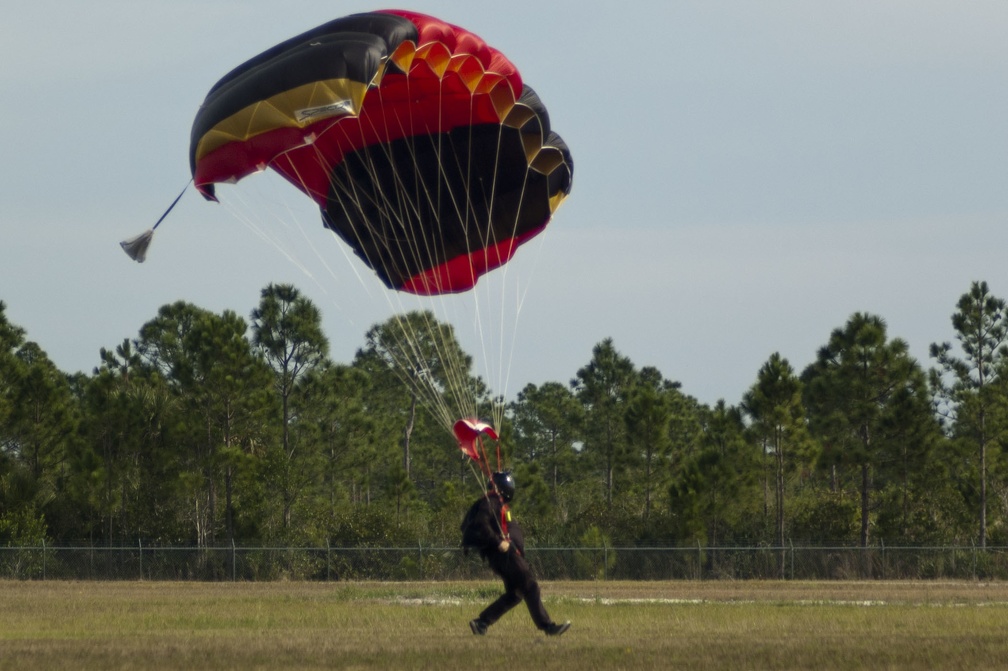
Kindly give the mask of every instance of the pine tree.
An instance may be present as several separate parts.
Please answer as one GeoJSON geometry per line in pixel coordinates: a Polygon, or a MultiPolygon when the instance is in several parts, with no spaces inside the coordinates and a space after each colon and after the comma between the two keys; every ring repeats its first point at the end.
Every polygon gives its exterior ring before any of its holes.
{"type": "Polygon", "coordinates": [[[964,357],[954,356],[951,342],[930,345],[930,354],[942,368],[932,374],[932,384],[945,403],[942,411],[954,436],[969,440],[975,448],[978,476],[978,545],[986,548],[987,540],[988,478],[989,450],[998,431],[1005,421],[1004,413],[1000,411],[995,384],[1006,360],[1008,329],[1005,301],[991,294],[986,281],[972,283],[969,291],[961,296],[951,320],[964,357]]]}

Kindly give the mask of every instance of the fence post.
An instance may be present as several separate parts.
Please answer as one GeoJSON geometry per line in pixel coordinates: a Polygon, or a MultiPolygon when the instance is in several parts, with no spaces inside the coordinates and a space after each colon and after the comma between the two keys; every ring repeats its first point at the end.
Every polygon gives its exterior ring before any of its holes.
{"type": "Polygon", "coordinates": [[[607,543],[605,539],[603,539],[603,581],[607,581],[608,557],[608,548],[607,543]]]}
{"type": "Polygon", "coordinates": [[[422,541],[418,541],[418,548],[419,564],[418,562],[419,580],[424,580],[423,557],[422,541]]]}
{"type": "Polygon", "coordinates": [[[791,559],[791,565],[790,578],[793,582],[794,578],[794,569],[795,551],[793,543],[793,539],[789,539],[789,543],[791,552],[790,551],[791,559]]]}
{"type": "Polygon", "coordinates": [[[327,544],[326,551],[326,580],[327,582],[331,581],[331,545],[330,540],[327,536],[326,542],[327,544]]]}
{"type": "Polygon", "coordinates": [[[697,542],[698,552],[697,558],[698,557],[696,573],[697,580],[702,580],[702,550],[700,541],[698,538],[697,542]]]}
{"type": "Polygon", "coordinates": [[[139,578],[142,582],[143,578],[143,556],[142,539],[138,538],[139,558],[139,574],[140,572],[139,578]]]}
{"type": "Polygon", "coordinates": [[[43,562],[43,580],[47,579],[46,572],[46,549],[45,540],[43,537],[42,542],[43,562]]]}
{"type": "Polygon", "coordinates": [[[232,551],[231,555],[232,571],[232,582],[236,582],[236,548],[233,536],[231,539],[231,547],[232,551]]]}

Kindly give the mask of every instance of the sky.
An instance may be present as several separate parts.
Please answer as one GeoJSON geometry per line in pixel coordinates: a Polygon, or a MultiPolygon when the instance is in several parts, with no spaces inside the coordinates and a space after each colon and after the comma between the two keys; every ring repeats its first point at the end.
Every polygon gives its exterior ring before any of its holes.
{"type": "MultiPolygon", "coordinates": [[[[702,403],[738,402],[774,351],[783,354],[799,373],[855,311],[879,315],[926,368],[930,342],[955,341],[950,317],[972,281],[986,280],[995,295],[1008,297],[1008,4],[1001,0],[850,0],[838,4],[797,0],[587,3],[582,0],[404,2],[399,7],[429,13],[473,31],[509,56],[548,107],[552,124],[569,145],[575,163],[573,191],[542,236],[518,252],[521,312],[508,322],[507,371],[496,391],[511,396],[528,383],[569,382],[606,337],[639,367],[654,366],[702,403]]],[[[368,328],[397,310],[359,264],[319,226],[318,212],[295,189],[258,176],[226,189],[239,205],[206,203],[191,187],[159,229],[144,264],[131,262],[117,243],[150,227],[189,180],[188,147],[192,118],[210,87],[230,69],[274,44],[338,16],[390,6],[357,1],[43,0],[6,9],[0,28],[0,297],[8,320],[22,327],[64,372],[90,372],[99,362],[99,351],[135,337],[161,306],[181,299],[213,311],[233,310],[247,318],[269,282],[292,282],[321,309],[333,360],[349,363],[368,328]],[[275,206],[281,213],[250,224],[264,209],[275,206]]]]}

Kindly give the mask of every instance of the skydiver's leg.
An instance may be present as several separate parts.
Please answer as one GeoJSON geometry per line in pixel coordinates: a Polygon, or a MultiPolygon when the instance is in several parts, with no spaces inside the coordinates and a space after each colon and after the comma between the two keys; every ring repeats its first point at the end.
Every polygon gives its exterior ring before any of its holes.
{"type": "Polygon", "coordinates": [[[528,564],[523,559],[515,564],[516,571],[512,578],[512,583],[518,592],[524,595],[524,599],[532,619],[537,628],[549,635],[554,636],[561,635],[569,629],[570,621],[559,624],[552,621],[542,602],[540,588],[528,564]]]}
{"type": "MultiPolygon", "coordinates": [[[[490,558],[491,569],[503,580],[505,592],[481,613],[477,622],[483,625],[483,630],[492,624],[522,601],[524,595],[523,586],[524,575],[517,564],[507,555],[497,555],[490,558]]],[[[481,628],[478,623],[473,629],[481,628]]]]}
{"type": "Polygon", "coordinates": [[[479,618],[486,626],[490,626],[506,613],[522,601],[522,594],[512,589],[509,589],[491,604],[480,614],[479,618]]]}
{"type": "Polygon", "coordinates": [[[524,595],[524,599],[532,619],[537,628],[544,631],[548,629],[553,623],[542,602],[540,588],[536,580],[529,578],[524,595]]]}
{"type": "Polygon", "coordinates": [[[507,568],[506,585],[517,594],[521,595],[525,602],[531,617],[537,628],[544,631],[548,629],[553,623],[542,602],[540,588],[528,563],[522,555],[515,555],[512,561],[508,563],[507,568]]]}

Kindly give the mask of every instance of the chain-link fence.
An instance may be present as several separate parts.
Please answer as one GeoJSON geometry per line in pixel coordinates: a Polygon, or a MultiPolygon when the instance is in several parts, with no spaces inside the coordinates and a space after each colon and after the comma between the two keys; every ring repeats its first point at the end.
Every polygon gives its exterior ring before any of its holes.
{"type": "MultiPolygon", "coordinates": [[[[487,577],[486,569],[477,556],[455,547],[346,548],[330,547],[151,547],[139,542],[134,546],[104,547],[0,547],[0,579],[260,581],[280,580],[455,580],[487,577]]],[[[697,547],[619,547],[529,548],[527,555],[538,577],[547,580],[873,579],[1008,579],[1008,547],[910,547],[881,545],[864,548],[789,545],[785,547],[697,547]]]]}

